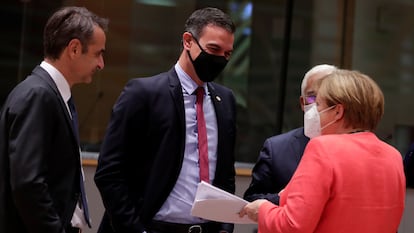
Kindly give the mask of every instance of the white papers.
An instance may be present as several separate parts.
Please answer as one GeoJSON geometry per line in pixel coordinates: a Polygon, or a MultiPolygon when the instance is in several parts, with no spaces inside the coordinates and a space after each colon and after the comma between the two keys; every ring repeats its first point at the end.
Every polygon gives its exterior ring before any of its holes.
{"type": "Polygon", "coordinates": [[[245,205],[249,203],[245,200],[239,197],[220,189],[203,181],[199,183],[196,194],[195,200],[193,204],[191,214],[198,217],[214,221],[230,223],[245,224],[257,224],[248,218],[247,215],[242,218],[240,218],[238,214],[245,205]]]}

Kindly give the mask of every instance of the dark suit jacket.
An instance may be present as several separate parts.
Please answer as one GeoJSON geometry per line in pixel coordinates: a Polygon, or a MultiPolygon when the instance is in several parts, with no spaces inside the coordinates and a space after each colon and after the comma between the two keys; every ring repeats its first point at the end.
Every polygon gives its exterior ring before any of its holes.
{"type": "Polygon", "coordinates": [[[278,193],[287,185],[295,171],[299,163],[309,139],[304,134],[303,127],[289,131],[286,133],[268,138],[265,142],[259,156],[258,160],[255,165],[252,172],[252,180],[249,188],[245,191],[244,198],[249,201],[252,201],[258,199],[266,199],[276,204],[279,204],[279,198],[278,193]]]}
{"type": "Polygon", "coordinates": [[[69,226],[76,204],[79,199],[80,161],[79,147],[71,125],[70,116],[54,82],[45,70],[40,67],[36,67],[31,74],[10,93],[3,107],[0,120],[0,232],[5,233],[52,233],[65,232],[65,228],[69,226]]]}
{"type": "MultiPolygon", "coordinates": [[[[134,79],[129,81],[113,108],[111,119],[106,134],[99,158],[95,179],[96,184],[101,194],[106,211],[99,232],[111,232],[134,233],[144,231],[143,227],[149,223],[167,198],[174,186],[179,175],[183,160],[185,143],[185,117],[182,88],[174,68],[169,71],[152,77],[134,79]]],[[[216,113],[218,130],[217,165],[213,185],[214,185],[234,194],[235,188],[234,150],[235,138],[235,99],[230,90],[217,84],[209,83],[208,86],[216,113]]],[[[232,232],[233,224],[222,224],[221,228],[232,232]]]]}
{"type": "Polygon", "coordinates": [[[408,188],[409,187],[414,188],[414,144],[412,144],[409,149],[404,158],[404,170],[406,178],[406,183],[408,188]]]}

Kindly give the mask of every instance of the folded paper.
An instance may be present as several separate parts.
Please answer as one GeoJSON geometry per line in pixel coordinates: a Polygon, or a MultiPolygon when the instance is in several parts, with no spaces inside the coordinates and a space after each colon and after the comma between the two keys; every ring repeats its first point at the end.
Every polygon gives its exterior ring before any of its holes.
{"type": "Polygon", "coordinates": [[[257,224],[253,221],[246,216],[241,218],[238,214],[245,205],[249,203],[245,200],[237,196],[220,189],[205,182],[201,181],[198,186],[195,199],[192,207],[191,214],[198,217],[209,220],[228,223],[243,224],[257,224]]]}

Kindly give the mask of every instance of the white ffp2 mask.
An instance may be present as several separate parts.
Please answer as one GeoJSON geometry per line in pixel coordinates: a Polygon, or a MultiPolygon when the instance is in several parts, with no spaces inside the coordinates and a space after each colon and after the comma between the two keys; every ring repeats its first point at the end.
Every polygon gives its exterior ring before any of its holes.
{"type": "Polygon", "coordinates": [[[332,124],[336,121],[335,119],[331,122],[327,124],[322,128],[321,129],[320,118],[320,114],[329,110],[335,107],[335,105],[329,107],[325,109],[320,112],[318,112],[317,108],[316,103],[313,103],[309,105],[309,109],[305,111],[304,118],[304,135],[310,138],[313,138],[321,135],[321,130],[326,127],[332,124]]]}

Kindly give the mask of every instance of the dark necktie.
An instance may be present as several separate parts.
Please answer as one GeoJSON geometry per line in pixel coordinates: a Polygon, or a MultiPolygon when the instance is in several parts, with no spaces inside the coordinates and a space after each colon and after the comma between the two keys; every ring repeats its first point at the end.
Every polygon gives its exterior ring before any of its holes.
{"type": "MultiPolygon", "coordinates": [[[[89,216],[88,206],[86,198],[86,193],[84,185],[82,169],[82,167],[81,166],[80,179],[80,183],[81,199],[82,203],[81,203],[85,219],[88,225],[90,229],[91,227],[89,216]]],[[[79,138],[78,123],[78,119],[76,110],[72,96],[67,102],[71,113],[72,119],[72,127],[77,140],[79,146],[79,138]]]]}
{"type": "Polygon", "coordinates": [[[209,169],[208,150],[207,133],[206,128],[206,124],[204,116],[203,108],[204,88],[202,87],[198,87],[196,91],[197,96],[196,101],[197,124],[198,132],[198,147],[199,155],[200,181],[204,181],[209,183],[209,169]]]}

